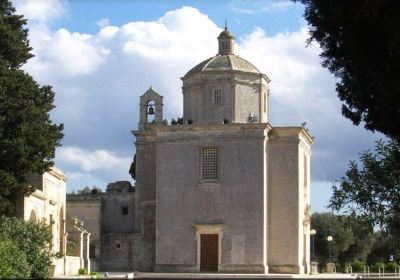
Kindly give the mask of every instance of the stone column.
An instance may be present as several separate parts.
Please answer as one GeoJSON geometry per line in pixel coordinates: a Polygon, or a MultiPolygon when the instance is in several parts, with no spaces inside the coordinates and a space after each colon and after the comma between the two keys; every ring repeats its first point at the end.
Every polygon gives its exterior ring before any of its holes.
{"type": "Polygon", "coordinates": [[[77,256],[79,256],[80,260],[80,266],[81,268],[84,267],[83,250],[83,232],[77,232],[77,239],[76,237],[77,245],[77,256]]]}
{"type": "Polygon", "coordinates": [[[64,255],[63,260],[64,262],[63,275],[66,275],[67,267],[66,269],[67,263],[66,265],[67,260],[66,255],[67,257],[67,246],[68,238],[68,234],[66,231],[64,235],[63,253],[64,255]]]}
{"type": "Polygon", "coordinates": [[[86,268],[89,274],[90,272],[90,235],[92,235],[88,232],[86,231],[83,233],[84,237],[83,252],[84,264],[84,268],[86,268]]]}

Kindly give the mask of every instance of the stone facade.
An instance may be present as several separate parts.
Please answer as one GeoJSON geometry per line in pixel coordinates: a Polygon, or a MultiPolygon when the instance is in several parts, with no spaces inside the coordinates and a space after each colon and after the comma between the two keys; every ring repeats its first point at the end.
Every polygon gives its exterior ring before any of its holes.
{"type": "Polygon", "coordinates": [[[54,252],[58,252],[65,253],[66,238],[65,221],[66,189],[66,183],[67,179],[63,172],[53,167],[50,171],[41,175],[35,174],[30,175],[29,178],[31,183],[36,189],[30,196],[20,196],[17,201],[17,216],[25,220],[37,221],[44,220],[49,224],[51,224],[51,228],[53,239],[52,244],[54,252]]]}
{"type": "Polygon", "coordinates": [[[135,190],[128,181],[119,181],[108,185],[105,193],[77,194],[67,194],[68,217],[72,219],[76,218],[83,221],[86,230],[91,233],[91,239],[89,251],[91,269],[97,271],[134,271],[140,264],[140,260],[137,251],[141,244],[141,235],[135,230],[135,190]]]}
{"type": "MultiPolygon", "coordinates": [[[[184,125],[168,125],[148,122],[147,116],[141,116],[139,130],[133,132],[136,138],[136,185],[137,192],[135,217],[140,224],[149,226],[148,237],[155,235],[154,270],[162,272],[194,272],[206,270],[202,263],[208,255],[203,250],[217,251],[214,271],[223,272],[282,273],[309,273],[310,258],[309,253],[310,175],[310,158],[313,139],[305,127],[272,127],[268,122],[269,78],[250,63],[233,54],[233,35],[225,29],[219,36],[219,53],[196,66],[183,77],[184,125]],[[217,235],[215,249],[208,249],[202,245],[203,235],[217,235]]],[[[140,99],[149,102],[150,97],[161,97],[151,88],[140,99]]]]}
{"type": "Polygon", "coordinates": [[[51,276],[68,276],[78,274],[79,268],[86,268],[90,269],[90,265],[88,255],[88,249],[90,241],[90,233],[86,231],[81,227],[77,228],[72,225],[70,220],[66,219],[66,185],[67,179],[64,172],[54,167],[51,170],[42,174],[31,174],[29,177],[30,184],[36,189],[31,195],[27,196],[20,195],[17,200],[16,211],[17,217],[21,218],[28,221],[44,221],[51,225],[52,241],[52,249],[53,253],[61,253],[63,256],[59,258],[52,258],[52,264],[54,269],[51,276]],[[68,241],[73,242],[74,240],[77,245],[72,255],[67,255],[67,245],[68,241]]]}
{"type": "Polygon", "coordinates": [[[183,125],[168,125],[168,121],[163,121],[163,98],[152,87],[140,97],[140,118],[138,130],[132,131],[136,139],[135,192],[129,192],[108,187],[106,193],[86,199],[69,196],[68,205],[79,219],[87,220],[95,244],[100,244],[100,257],[96,260],[103,270],[124,270],[174,272],[196,272],[203,271],[243,273],[289,273],[302,274],[310,272],[309,239],[310,205],[310,158],[313,139],[305,127],[273,127],[268,122],[269,104],[269,78],[250,63],[233,54],[234,36],[226,29],[218,37],[219,43],[218,54],[198,64],[183,77],[183,125]],[[124,218],[118,213],[123,204],[131,208],[124,218]]]}

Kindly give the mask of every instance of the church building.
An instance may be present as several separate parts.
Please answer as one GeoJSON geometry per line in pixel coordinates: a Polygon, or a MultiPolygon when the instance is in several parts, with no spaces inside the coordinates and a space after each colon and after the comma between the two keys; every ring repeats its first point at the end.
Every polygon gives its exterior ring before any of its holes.
{"type": "Polygon", "coordinates": [[[269,123],[269,78],[248,61],[234,54],[234,36],[225,28],[218,37],[218,54],[198,64],[183,76],[183,124],[169,124],[163,120],[163,97],[151,88],[140,97],[140,120],[138,130],[133,131],[136,141],[136,182],[134,211],[135,221],[135,232],[141,232],[140,248],[132,248],[140,257],[139,271],[178,272],[293,273],[298,274],[309,273],[310,261],[309,229],[310,217],[310,160],[313,138],[304,126],[274,127],[269,123]]]}

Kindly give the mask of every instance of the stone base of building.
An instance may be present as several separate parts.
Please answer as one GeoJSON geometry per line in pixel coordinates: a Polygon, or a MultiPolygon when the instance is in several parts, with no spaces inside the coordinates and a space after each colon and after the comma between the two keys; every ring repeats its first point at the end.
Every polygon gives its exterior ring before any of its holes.
{"type": "MultiPolygon", "coordinates": [[[[253,265],[251,264],[221,264],[218,271],[215,273],[242,273],[259,274],[263,274],[268,273],[268,267],[264,265],[260,264],[253,265]]],[[[201,271],[197,265],[165,265],[157,264],[154,270],[155,272],[168,273],[198,273],[201,271]]]]}
{"type": "Polygon", "coordinates": [[[194,273],[199,272],[198,266],[196,265],[180,265],[162,264],[156,264],[154,270],[155,272],[168,273],[175,273],[173,272],[180,273],[194,273]]]}
{"type": "Polygon", "coordinates": [[[226,273],[246,273],[263,274],[268,273],[268,267],[264,265],[260,264],[222,264],[221,266],[220,264],[220,268],[219,272],[226,273]]]}
{"type": "Polygon", "coordinates": [[[299,265],[293,265],[287,264],[285,265],[269,265],[269,273],[286,274],[303,274],[304,272],[304,267],[299,265]]]}

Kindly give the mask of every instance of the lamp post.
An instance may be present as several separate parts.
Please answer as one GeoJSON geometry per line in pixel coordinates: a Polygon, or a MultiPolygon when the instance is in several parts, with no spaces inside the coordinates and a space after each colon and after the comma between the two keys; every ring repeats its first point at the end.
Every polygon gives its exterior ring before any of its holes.
{"type": "Polygon", "coordinates": [[[310,231],[310,235],[312,240],[312,262],[316,261],[315,260],[315,245],[314,241],[316,233],[316,230],[315,229],[311,229],[310,231]]]}
{"type": "Polygon", "coordinates": [[[332,263],[331,254],[331,245],[333,238],[332,236],[328,236],[327,239],[329,246],[329,257],[330,263],[332,263]]]}

